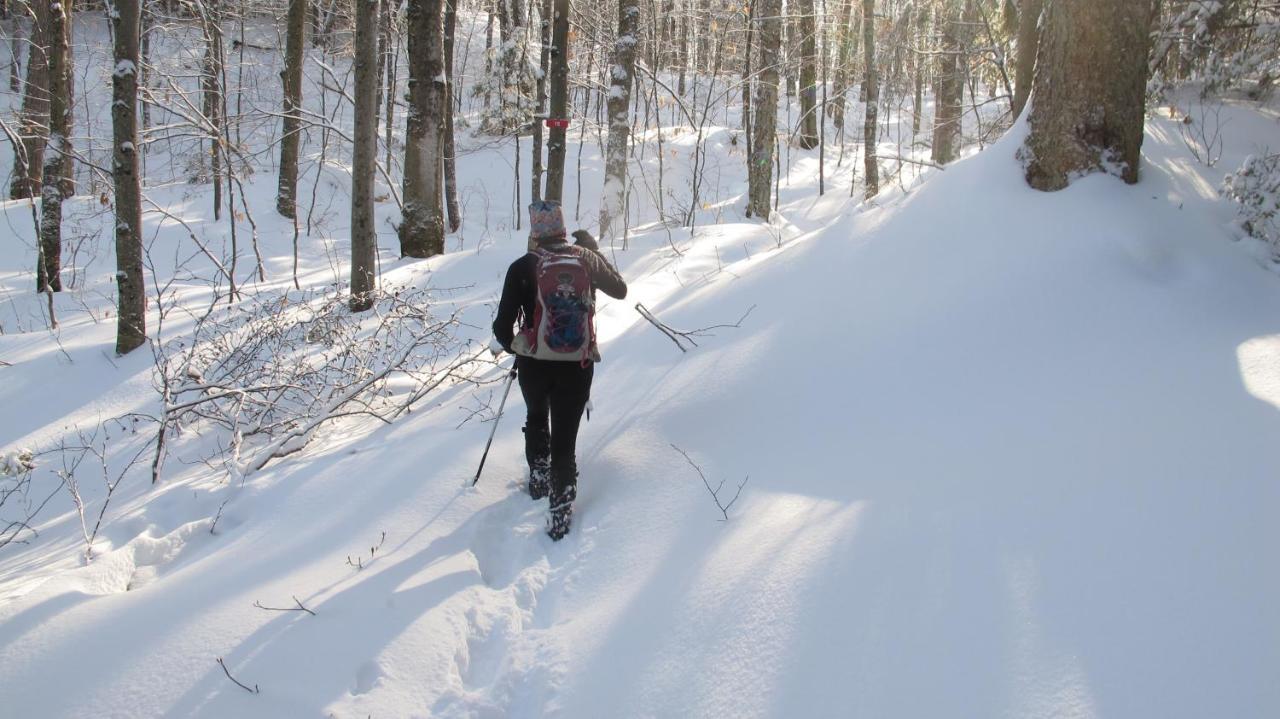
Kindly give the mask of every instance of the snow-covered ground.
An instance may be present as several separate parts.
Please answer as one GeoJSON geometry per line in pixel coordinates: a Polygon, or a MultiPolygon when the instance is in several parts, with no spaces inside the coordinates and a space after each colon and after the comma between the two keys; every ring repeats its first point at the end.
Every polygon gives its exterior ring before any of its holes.
{"type": "MultiPolygon", "coordinates": [[[[640,213],[627,249],[610,250],[632,287],[627,302],[607,301],[598,319],[603,341],[590,418],[579,437],[580,493],[573,533],[557,544],[542,534],[545,506],[522,493],[521,402],[514,392],[478,488],[469,487],[501,389],[499,368],[484,369],[486,383],[449,385],[390,426],[357,419],[330,425],[309,448],[242,479],[194,459],[217,438],[187,435],[154,488],[145,466],[126,476],[86,564],[79,520],[64,492],[57,493],[27,543],[0,551],[0,716],[419,717],[775,716],[1274,717],[1280,711],[1280,574],[1271,555],[1280,538],[1276,443],[1280,436],[1280,277],[1231,228],[1233,209],[1217,197],[1221,176],[1280,133],[1275,111],[1228,103],[1228,142],[1215,169],[1194,161],[1164,109],[1150,117],[1140,185],[1093,175],[1054,195],[1028,190],[1013,157],[1021,129],[981,153],[861,204],[850,199],[847,171],[827,177],[827,195],[817,196],[817,155],[793,148],[774,224],[741,218],[742,157],[729,129],[710,130],[707,201],[694,234],[640,213]],[[685,354],[634,311],[638,301],[679,330],[726,324],[685,354]],[[747,481],[727,523],[678,446],[728,498],[747,481]],[[298,601],[315,613],[270,611],[298,601]]],[[[109,234],[86,243],[80,288],[57,299],[61,328],[51,333],[30,290],[33,256],[28,206],[7,202],[4,215],[13,236],[0,258],[1,449],[47,449],[114,416],[159,411],[150,353],[114,358],[109,234]]],[[[505,267],[524,246],[512,216],[511,144],[469,141],[459,167],[467,222],[442,258],[397,260],[390,201],[380,205],[382,279],[389,286],[436,287],[439,309],[462,312],[462,340],[483,343],[505,267]]],[[[315,290],[345,278],[346,182],[337,171],[321,183],[322,228],[301,240],[300,285],[315,290]]],[[[207,302],[209,267],[181,226],[150,213],[152,269],[175,302],[207,302]]],[[[275,177],[259,172],[247,187],[269,279],[249,287],[253,298],[290,296],[292,230],[273,215],[275,177]]],[[[227,221],[213,222],[202,186],[176,185],[149,194],[224,253],[227,221]]],[[[663,138],[677,198],[686,198],[693,134],[663,138]]],[[[582,225],[592,229],[600,177],[597,147],[583,147],[582,225]]],[[[151,442],[152,426],[112,429],[114,457],[151,442]]],[[[86,228],[108,227],[91,197],[68,203],[86,228]]],[[[34,475],[39,490],[57,489],[57,461],[50,455],[34,475]]],[[[100,478],[80,478],[91,520],[101,506],[100,478]]],[[[193,321],[174,311],[163,339],[183,338],[193,321]]],[[[241,274],[253,263],[242,243],[241,274]]]]}

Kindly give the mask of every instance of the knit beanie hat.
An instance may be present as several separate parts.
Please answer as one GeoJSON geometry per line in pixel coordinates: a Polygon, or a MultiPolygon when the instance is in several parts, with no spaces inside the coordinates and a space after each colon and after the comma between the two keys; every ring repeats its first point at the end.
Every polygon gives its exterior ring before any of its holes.
{"type": "Polygon", "coordinates": [[[539,200],[532,202],[529,206],[530,228],[530,238],[535,241],[545,241],[564,238],[566,233],[561,204],[554,201],[539,200]]]}

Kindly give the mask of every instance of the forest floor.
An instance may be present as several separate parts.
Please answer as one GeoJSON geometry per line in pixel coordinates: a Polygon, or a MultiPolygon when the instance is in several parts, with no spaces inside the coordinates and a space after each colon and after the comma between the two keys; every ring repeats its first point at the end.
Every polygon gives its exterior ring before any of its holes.
{"type": "MultiPolygon", "coordinates": [[[[13,237],[0,257],[0,449],[38,451],[29,499],[53,497],[25,542],[0,549],[0,697],[12,716],[407,717],[773,716],[1272,717],[1280,714],[1280,574],[1270,553],[1280,540],[1275,446],[1280,433],[1280,279],[1263,250],[1233,228],[1234,209],[1218,195],[1223,175],[1280,134],[1274,110],[1228,101],[1222,158],[1213,168],[1193,158],[1166,106],[1149,116],[1140,184],[1092,175],[1053,195],[1027,189],[1014,158],[1022,128],[952,166],[893,184],[872,201],[851,200],[848,174],[829,174],[820,197],[815,153],[787,149],[778,215],[768,224],[742,217],[742,152],[728,127],[708,127],[706,198],[694,230],[659,221],[656,197],[688,198],[694,132],[665,137],[669,194],[644,199],[626,246],[605,247],[631,285],[627,301],[603,301],[593,411],[579,438],[580,489],[573,533],[557,544],[543,534],[545,506],[523,493],[522,404],[514,391],[478,487],[470,487],[501,391],[502,369],[480,364],[467,382],[448,382],[390,425],[356,416],[325,425],[304,450],[252,472],[224,452],[230,433],[198,424],[176,438],[158,485],[130,458],[153,443],[156,425],[111,419],[159,412],[152,353],[115,358],[109,209],[87,195],[69,203],[71,290],[56,298],[57,331],[30,286],[34,256],[29,205],[10,201],[2,210],[13,237]],[[82,442],[101,447],[108,479],[121,476],[88,561],[80,517],[63,485],[60,446],[82,442]],[[636,313],[637,302],[678,330],[717,326],[684,352],[636,313]],[[742,491],[724,518],[698,470],[725,503],[742,491]]],[[[523,251],[524,233],[515,229],[510,143],[467,137],[459,168],[466,220],[442,257],[398,259],[389,200],[379,206],[383,286],[432,291],[432,312],[458,315],[456,358],[484,346],[505,267],[523,251]]],[[[254,282],[246,217],[236,238],[245,307],[304,306],[345,283],[347,178],[333,167],[319,178],[312,231],[302,233],[294,288],[293,227],[274,215],[275,175],[259,171],[244,186],[267,279],[254,282]]],[[[150,271],[172,310],[154,332],[164,344],[191,341],[197,310],[215,297],[214,266],[188,235],[227,258],[229,223],[212,219],[207,185],[174,184],[150,189],[151,200],[185,225],[148,213],[150,271]]],[[[586,142],[581,177],[568,173],[569,217],[595,217],[599,149],[586,142]]],[[[90,529],[105,499],[102,468],[76,469],[90,529]]],[[[658,138],[646,134],[644,168],[655,168],[658,138]]]]}

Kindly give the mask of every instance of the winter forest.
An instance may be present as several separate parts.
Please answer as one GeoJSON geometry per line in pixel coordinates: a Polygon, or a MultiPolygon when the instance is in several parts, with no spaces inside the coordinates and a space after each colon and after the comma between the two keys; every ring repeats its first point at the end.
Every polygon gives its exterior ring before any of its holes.
{"type": "Polygon", "coordinates": [[[1280,1],[1248,0],[0,0],[0,167],[7,171],[0,213],[0,606],[0,717],[1280,717],[1280,522],[1280,1]],[[544,502],[534,490],[532,398],[493,329],[513,261],[540,255],[532,206],[558,206],[567,232],[597,241],[599,259],[626,279],[625,299],[592,289],[594,362],[577,439],[572,530],[556,536],[557,478],[544,502]]]}

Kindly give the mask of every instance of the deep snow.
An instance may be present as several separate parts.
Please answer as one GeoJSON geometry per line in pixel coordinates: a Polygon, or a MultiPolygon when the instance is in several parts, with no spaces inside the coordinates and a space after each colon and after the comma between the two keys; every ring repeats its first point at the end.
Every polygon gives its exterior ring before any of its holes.
{"type": "MultiPolygon", "coordinates": [[[[1197,165],[1179,141],[1175,122],[1157,112],[1149,122],[1142,184],[1093,175],[1054,195],[1027,190],[1013,158],[1018,130],[983,152],[862,205],[849,201],[848,179],[816,197],[816,157],[797,151],[773,226],[740,219],[740,153],[718,129],[711,142],[719,220],[695,232],[645,225],[615,257],[632,286],[627,302],[607,302],[599,317],[605,358],[578,446],[582,477],[575,530],[557,545],[541,534],[545,507],[522,494],[521,405],[515,392],[479,487],[467,487],[491,425],[463,419],[501,385],[453,386],[395,425],[341,424],[309,449],[239,483],[203,466],[174,464],[154,491],[140,474],[114,502],[94,560],[82,567],[79,531],[65,499],[32,543],[0,552],[0,713],[9,716],[460,716],[1271,717],[1280,714],[1280,575],[1270,555],[1280,538],[1275,447],[1280,434],[1280,279],[1230,233],[1231,208],[1216,197],[1220,176],[1277,133],[1274,114],[1232,104],[1232,133],[1218,169],[1197,165]],[[682,330],[734,322],[685,355],[636,315],[637,301],[682,330]],[[750,476],[726,523],[674,443],[729,493],[750,476]],[[295,596],[317,615],[256,609],[290,606],[295,596]],[[217,658],[241,681],[261,691],[250,695],[227,680],[217,658]]],[[[2,257],[7,308],[24,331],[0,335],[4,448],[45,445],[73,427],[155,405],[150,356],[110,357],[110,296],[60,300],[64,323],[56,344],[25,293],[32,256],[24,249],[2,257]]],[[[439,301],[462,309],[482,342],[504,268],[523,244],[500,211],[475,200],[454,251],[428,261],[398,261],[385,224],[381,257],[385,283],[462,288],[439,301]]],[[[275,179],[260,174],[251,185],[275,291],[288,284],[288,232],[269,217],[275,179]]],[[[312,288],[342,276],[342,178],[327,239],[305,245],[301,277],[312,288]]],[[[507,145],[465,156],[462,184],[486,199],[508,197],[507,145]]],[[[155,195],[197,222],[202,208],[176,188],[155,195]]],[[[25,205],[8,203],[7,222],[29,238],[25,205]]],[[[583,188],[598,187],[597,157],[588,145],[583,188]]],[[[157,237],[176,245],[185,235],[172,225],[157,237]]],[[[686,153],[692,137],[667,141],[686,153]]]]}

